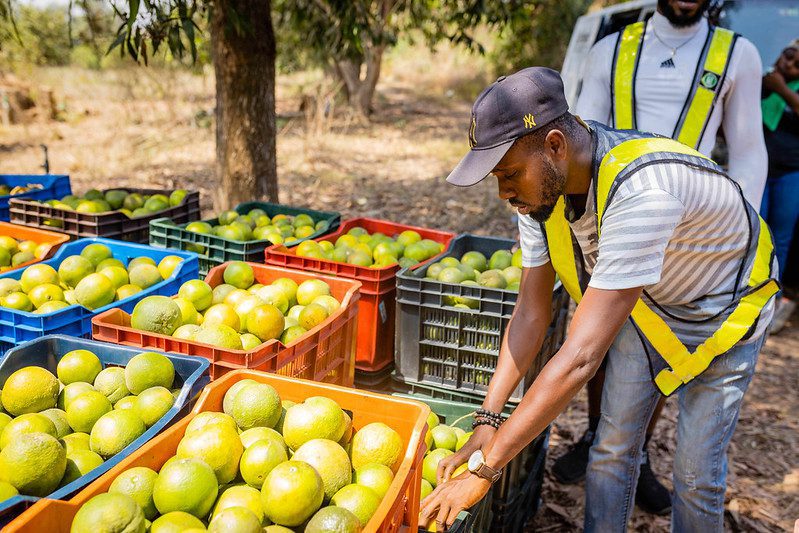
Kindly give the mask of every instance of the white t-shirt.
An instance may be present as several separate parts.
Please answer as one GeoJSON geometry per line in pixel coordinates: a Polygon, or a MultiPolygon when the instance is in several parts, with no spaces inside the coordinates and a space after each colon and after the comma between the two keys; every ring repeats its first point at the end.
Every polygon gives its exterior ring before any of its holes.
{"type": "MultiPolygon", "coordinates": [[[[750,41],[739,36],[736,42],[724,81],[698,149],[708,157],[713,149],[719,128],[723,129],[729,151],[729,175],[739,183],[747,200],[758,210],[760,205],[767,173],[767,154],[762,132],[762,121],[760,103],[762,67],[758,52],[750,41]]],[[[655,13],[647,24],[635,83],[636,129],[671,137],[691,88],[695,71],[710,27],[706,19],[686,28],[675,28],[661,13],[655,13]],[[670,58],[674,61],[672,67],[661,65],[670,58]],[[671,50],[677,46],[673,59],[671,50]]],[[[618,32],[598,41],[590,51],[581,92],[574,112],[584,119],[611,125],[611,73],[618,32]]]]}
{"type": "MultiPolygon", "coordinates": [[[[635,172],[620,185],[604,213],[601,236],[597,238],[597,221],[592,187],[589,191],[585,214],[569,223],[584,257],[586,269],[590,276],[589,287],[608,290],[640,287],[670,314],[696,323],[690,324],[673,320],[666,314],[655,308],[685,344],[700,344],[715,332],[723,319],[701,322],[719,313],[733,301],[735,288],[746,286],[750,269],[748,264],[739,279],[739,273],[748,250],[749,222],[737,188],[727,177],[679,163],[660,163],[646,166],[635,172]]],[[[527,216],[519,216],[520,243],[524,268],[540,266],[550,262],[546,241],[539,223],[527,216]]],[[[591,124],[596,136],[595,161],[599,161],[610,148],[629,137],[625,133],[591,124]]],[[[758,333],[763,331],[770,321],[771,309],[769,305],[758,324],[758,333]]]]}

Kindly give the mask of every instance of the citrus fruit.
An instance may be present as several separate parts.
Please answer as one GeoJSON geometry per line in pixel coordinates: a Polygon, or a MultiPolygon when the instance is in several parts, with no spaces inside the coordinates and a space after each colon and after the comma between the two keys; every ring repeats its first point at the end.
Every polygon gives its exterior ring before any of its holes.
{"type": "Polygon", "coordinates": [[[89,450],[76,450],[66,454],[66,467],[63,477],[60,482],[60,486],[64,486],[86,474],[103,463],[103,458],[97,454],[89,450]]]}
{"type": "Polygon", "coordinates": [[[273,427],[281,416],[281,402],[278,393],[270,384],[255,383],[246,385],[238,391],[229,404],[228,414],[233,417],[240,429],[245,430],[256,427],[273,427]]]}
{"type": "Polygon", "coordinates": [[[217,424],[226,426],[235,431],[239,430],[238,429],[233,418],[226,414],[217,412],[206,411],[199,413],[194,417],[193,417],[187,426],[185,431],[185,435],[198,431],[202,431],[209,427],[217,424]]]}
{"type": "Polygon", "coordinates": [[[256,294],[265,303],[270,304],[276,307],[280,310],[281,314],[285,314],[288,310],[290,302],[283,287],[272,285],[268,285],[259,289],[256,294]]]}
{"type": "Polygon", "coordinates": [[[65,386],[59,394],[57,402],[57,407],[62,410],[66,411],[66,408],[72,400],[82,393],[91,390],[95,390],[91,384],[83,382],[74,382],[65,386]]]}
{"type": "MultiPolygon", "coordinates": [[[[241,389],[251,384],[257,384],[258,382],[252,379],[243,379],[233,384],[226,392],[223,399],[223,410],[225,413],[229,413],[232,407],[234,398],[241,389]]],[[[228,415],[219,415],[222,416],[230,416],[228,415]]]]}
{"type": "Polygon", "coordinates": [[[298,320],[299,325],[306,330],[310,330],[317,326],[326,320],[328,316],[328,312],[326,308],[316,303],[310,303],[301,310],[298,320]]]}
{"type": "Polygon", "coordinates": [[[330,295],[330,288],[324,281],[316,279],[311,279],[303,282],[298,286],[296,296],[298,304],[303,305],[308,305],[317,297],[321,295],[330,295]]]}
{"type": "Polygon", "coordinates": [[[1,412],[0,413],[0,433],[1,435],[2,431],[6,426],[12,419],[7,413],[1,412]]]}
{"type": "Polygon", "coordinates": [[[342,436],[338,442],[340,445],[345,446],[350,442],[353,432],[352,421],[349,415],[344,411],[343,413],[345,421],[344,424],[344,432],[342,436]]]}
{"type": "Polygon", "coordinates": [[[233,507],[240,507],[248,509],[255,515],[258,520],[259,524],[264,522],[265,517],[261,501],[260,488],[256,488],[246,485],[233,485],[225,489],[219,496],[214,506],[211,516],[212,521],[220,512],[233,507]]]}
{"type": "Polygon", "coordinates": [[[177,267],[183,259],[181,257],[174,255],[168,255],[162,259],[158,264],[157,268],[161,278],[165,280],[170,278],[172,274],[177,267]]]}
{"type": "Polygon", "coordinates": [[[118,367],[109,367],[102,370],[97,376],[94,381],[94,389],[107,397],[110,403],[115,403],[130,394],[125,382],[125,369],[118,367]]]}
{"type": "Polygon", "coordinates": [[[176,456],[180,458],[193,458],[201,460],[213,469],[219,484],[224,484],[233,480],[236,476],[240,458],[243,452],[243,447],[236,431],[224,425],[216,424],[205,428],[201,431],[196,431],[184,435],[177,447],[176,456]]]}
{"type": "Polygon", "coordinates": [[[225,325],[237,331],[241,328],[241,322],[237,314],[233,305],[223,303],[214,305],[207,309],[204,315],[202,323],[203,326],[207,326],[219,324],[225,325]]]}
{"type": "Polygon", "coordinates": [[[103,244],[97,243],[93,243],[88,245],[82,250],[80,255],[90,261],[95,267],[102,261],[113,257],[113,253],[111,252],[110,248],[103,244]]]}
{"type": "Polygon", "coordinates": [[[298,285],[293,279],[282,277],[284,278],[278,278],[270,284],[275,287],[279,287],[283,292],[290,304],[296,304],[296,294],[298,289],[298,285]]]}
{"type": "Polygon", "coordinates": [[[229,291],[225,296],[223,303],[235,309],[238,306],[246,300],[254,296],[246,290],[235,288],[233,290],[229,291]]]}
{"type": "Polygon", "coordinates": [[[113,404],[113,408],[116,410],[136,410],[138,403],[138,397],[132,395],[124,397],[113,404]]]}
{"type": "Polygon", "coordinates": [[[61,442],[64,447],[67,454],[68,455],[73,452],[79,450],[90,450],[90,436],[85,433],[78,432],[74,433],[71,433],[61,438],[61,442]]]}
{"type": "Polygon", "coordinates": [[[210,533],[225,533],[229,532],[244,533],[262,533],[262,529],[261,522],[255,514],[249,509],[244,507],[237,506],[225,509],[212,518],[207,531],[210,533]]]}
{"type": "Polygon", "coordinates": [[[286,328],[283,332],[280,337],[280,341],[287,346],[291,344],[304,335],[308,331],[300,325],[295,325],[286,328]]]}
{"type": "Polygon", "coordinates": [[[104,199],[108,202],[112,209],[116,210],[121,208],[123,204],[125,198],[128,194],[127,191],[119,190],[111,190],[104,193],[104,199]]]}
{"type": "Polygon", "coordinates": [[[18,435],[0,451],[0,471],[3,479],[15,487],[20,493],[33,496],[44,497],[57,488],[62,478],[66,468],[66,455],[65,451],[57,439],[51,435],[44,433],[31,433],[18,435]]]}
{"type": "Polygon", "coordinates": [[[182,511],[187,512],[199,518],[205,518],[210,511],[216,499],[218,491],[217,477],[211,467],[199,459],[187,458],[174,458],[163,465],[155,482],[153,492],[153,499],[156,507],[162,515],[174,511],[182,511]]]}
{"type": "Polygon", "coordinates": [[[307,398],[303,403],[294,405],[287,409],[283,424],[283,435],[286,443],[292,450],[296,450],[304,443],[314,439],[327,439],[336,442],[344,435],[346,422],[343,411],[335,402],[326,398],[316,397],[307,398]]]}
{"type": "Polygon", "coordinates": [[[132,357],[124,368],[125,382],[128,389],[132,394],[139,394],[149,388],[158,386],[166,388],[171,388],[174,380],[175,371],[174,366],[167,356],[154,352],[144,352],[132,357]]]}
{"type": "Polygon", "coordinates": [[[19,492],[9,483],[5,481],[0,481],[0,502],[4,501],[19,494],[19,492]]]}
{"type": "Polygon", "coordinates": [[[1,306],[22,311],[30,312],[35,308],[27,295],[21,292],[14,292],[3,298],[1,306]]]}
{"type": "Polygon", "coordinates": [[[139,264],[129,270],[129,274],[130,284],[137,286],[143,289],[148,288],[164,280],[163,279],[157,267],[147,264],[139,264]]]}
{"type": "Polygon", "coordinates": [[[99,418],[112,410],[112,406],[109,400],[101,393],[97,391],[88,391],[82,393],[73,400],[66,409],[67,419],[73,430],[77,432],[91,433],[93,427],[99,418]]]}
{"type": "MultiPolygon", "coordinates": [[[[233,291],[237,291],[236,287],[228,284],[220,284],[212,289],[212,299],[210,305],[214,305],[220,303],[224,303],[226,299],[233,291]]],[[[202,311],[201,310],[198,306],[198,311],[202,311]]]]}
{"type": "Polygon", "coordinates": [[[191,302],[180,297],[174,298],[173,299],[180,309],[181,315],[181,324],[185,325],[198,324],[199,322],[199,314],[191,302]]]}
{"type": "Polygon", "coordinates": [[[141,419],[148,428],[160,420],[169,410],[173,406],[175,399],[169,389],[159,386],[155,386],[142,391],[138,396],[136,403],[135,412],[141,419]]]}
{"type": "Polygon", "coordinates": [[[164,296],[148,296],[137,303],[131,315],[131,328],[162,334],[171,335],[181,324],[181,312],[179,307],[171,298],[164,296]]]}
{"type": "Polygon", "coordinates": [[[272,470],[279,465],[288,461],[288,455],[285,447],[275,440],[259,440],[248,447],[242,455],[239,468],[242,479],[250,486],[257,489],[261,489],[267,477],[272,470]]]}
{"type": "Polygon", "coordinates": [[[472,432],[464,432],[463,434],[458,436],[458,439],[455,447],[455,451],[457,451],[461,449],[468,441],[472,434],[472,432]]]}
{"type": "Polygon", "coordinates": [[[156,267],[156,263],[154,259],[150,257],[146,256],[142,256],[131,259],[126,267],[129,271],[141,265],[148,265],[156,267]]]}
{"type": "Polygon", "coordinates": [[[488,266],[489,269],[493,269],[502,270],[510,266],[512,261],[512,254],[507,250],[496,250],[492,255],[489,261],[488,266]]]}
{"type": "Polygon", "coordinates": [[[9,421],[5,426],[0,434],[0,449],[3,449],[23,435],[35,433],[45,433],[55,437],[57,433],[55,426],[51,420],[45,416],[39,413],[27,413],[19,416],[9,421]]]}
{"type": "Polygon", "coordinates": [[[243,350],[251,350],[262,344],[262,342],[257,336],[247,333],[240,335],[241,342],[243,350]]]}
{"type": "Polygon", "coordinates": [[[224,282],[240,289],[245,289],[252,285],[254,281],[254,271],[250,265],[241,261],[233,261],[228,264],[223,274],[224,282]]]}
{"type": "Polygon", "coordinates": [[[380,499],[376,493],[371,489],[357,484],[349,484],[342,488],[332,497],[331,502],[334,506],[346,509],[353,513],[358,519],[362,527],[365,527],[372,516],[380,505],[380,499]]]}
{"type": "Polygon", "coordinates": [[[381,498],[385,496],[393,480],[394,475],[390,468],[384,465],[375,463],[371,463],[363,466],[356,470],[353,475],[353,482],[359,485],[367,487],[371,489],[381,498]]]}
{"type": "Polygon", "coordinates": [[[184,283],[180,288],[178,292],[178,296],[192,303],[197,311],[203,311],[211,306],[213,297],[213,290],[208,284],[201,280],[191,280],[184,283]]]}
{"type": "Polygon", "coordinates": [[[260,305],[263,305],[265,302],[255,295],[252,295],[240,301],[234,308],[239,318],[239,329],[242,331],[246,330],[246,321],[247,315],[251,310],[260,305]]]}
{"type": "Polygon", "coordinates": [[[120,287],[116,290],[116,296],[118,300],[123,300],[132,296],[143,290],[139,287],[131,284],[127,284],[120,287]]]}
{"type": "Polygon", "coordinates": [[[294,533],[294,530],[275,524],[264,527],[264,533],[294,533]]]}
{"type": "Polygon", "coordinates": [[[239,335],[236,330],[224,324],[214,324],[207,326],[203,326],[200,331],[196,334],[195,341],[200,343],[207,344],[219,347],[238,350],[242,350],[242,343],[239,335]]]}
{"type": "Polygon", "coordinates": [[[158,513],[153,500],[153,487],[158,475],[154,470],[146,467],[134,467],[123,472],[116,477],[109,487],[108,493],[123,494],[132,498],[142,509],[146,518],[151,521],[158,513]]]}
{"type": "Polygon", "coordinates": [[[188,513],[180,511],[174,511],[162,515],[152,522],[149,533],[181,533],[196,529],[200,531],[206,531],[204,523],[196,517],[188,513]]]}
{"type": "Polygon", "coordinates": [[[243,431],[240,435],[241,442],[245,449],[249,448],[253,444],[261,440],[274,440],[279,443],[282,447],[286,448],[285,442],[281,434],[272,428],[262,427],[256,427],[243,431]]]}
{"type": "Polygon", "coordinates": [[[105,306],[113,302],[116,295],[116,288],[108,277],[98,273],[94,273],[88,275],[79,282],[74,291],[75,298],[78,303],[90,310],[94,310],[105,306]]]}
{"type": "Polygon", "coordinates": [[[422,500],[428,496],[433,491],[433,487],[426,479],[422,479],[421,482],[420,500],[422,500]]]}
{"type": "Polygon", "coordinates": [[[418,232],[411,230],[405,230],[399,234],[396,241],[406,247],[411,244],[421,241],[421,236],[418,232]]]}
{"type": "Polygon", "coordinates": [[[434,488],[437,484],[437,472],[438,464],[443,458],[453,454],[453,452],[444,448],[440,448],[430,452],[424,457],[422,474],[424,479],[434,488]]]}
{"type": "Polygon", "coordinates": [[[196,336],[202,329],[200,326],[193,324],[184,324],[176,329],[172,334],[172,337],[179,339],[186,340],[195,340],[196,336]]]}
{"type": "Polygon", "coordinates": [[[53,300],[55,301],[44,302],[39,308],[34,311],[35,314],[45,314],[52,313],[70,306],[71,305],[63,301],[53,300]]]}
{"type": "Polygon", "coordinates": [[[95,496],[81,506],[75,515],[71,527],[71,533],[89,533],[110,532],[145,533],[145,517],[143,511],[135,501],[127,495],[114,493],[105,493],[95,496]]]}
{"type": "Polygon", "coordinates": [[[271,521],[277,524],[292,527],[300,525],[313,515],[320,507],[324,498],[324,489],[322,480],[314,468],[306,463],[299,461],[287,461],[278,465],[267,475],[261,490],[262,503],[265,514],[271,521]]]}
{"type": "Polygon", "coordinates": [[[321,295],[314,299],[310,304],[317,304],[325,308],[328,315],[332,315],[335,311],[339,309],[341,304],[337,299],[332,296],[328,295],[321,295]]]}
{"type": "Polygon", "coordinates": [[[93,271],[99,272],[108,267],[114,266],[117,267],[125,268],[125,264],[118,259],[114,258],[109,258],[104,260],[97,264],[93,271]]]}
{"type": "Polygon", "coordinates": [[[0,297],[5,297],[12,293],[17,292],[21,292],[22,288],[18,280],[10,278],[4,278],[0,280],[0,297]]]}
{"type": "Polygon", "coordinates": [[[20,286],[25,293],[29,293],[36,286],[47,283],[57,285],[59,284],[59,279],[57,271],[51,265],[41,264],[37,264],[26,268],[23,272],[20,278],[20,286]]]}
{"type": "Polygon", "coordinates": [[[31,302],[35,308],[39,308],[46,303],[56,301],[64,301],[64,294],[62,289],[58,286],[53,284],[46,283],[44,284],[38,285],[32,289],[28,295],[31,302]]]}
{"type": "Polygon", "coordinates": [[[452,427],[444,425],[438,425],[431,430],[431,434],[433,438],[433,445],[434,449],[443,448],[454,451],[457,443],[457,435],[452,427]]]}
{"type": "Polygon", "coordinates": [[[56,429],[56,438],[62,438],[68,434],[72,433],[72,431],[67,420],[65,411],[55,408],[51,408],[38,413],[48,418],[53,424],[56,429]]]}
{"type": "Polygon", "coordinates": [[[325,501],[329,501],[338,490],[350,483],[352,476],[352,470],[349,458],[346,451],[336,442],[325,439],[314,439],[305,443],[297,449],[292,457],[292,461],[302,461],[311,465],[315,469],[322,479],[324,487],[325,501]]]}
{"type": "Polygon", "coordinates": [[[10,414],[16,416],[27,413],[36,413],[56,406],[59,390],[59,384],[57,378],[46,369],[36,366],[29,366],[13,372],[7,379],[3,387],[2,402],[4,410],[10,414]]]}
{"type": "Polygon", "coordinates": [[[247,331],[257,337],[263,342],[273,339],[279,338],[283,331],[285,321],[283,315],[277,307],[269,304],[264,304],[256,307],[249,312],[246,319],[247,331]]]}
{"type": "Polygon", "coordinates": [[[114,266],[110,266],[102,269],[103,270],[98,270],[98,273],[107,277],[114,287],[115,291],[124,286],[129,284],[128,272],[122,267],[114,266]]]}
{"type": "Polygon", "coordinates": [[[472,268],[481,272],[487,269],[487,258],[482,253],[475,251],[467,251],[461,258],[460,262],[469,266],[472,268]]]}
{"type": "Polygon", "coordinates": [[[92,427],[90,435],[90,446],[91,450],[107,458],[117,454],[134,441],[146,431],[146,426],[139,416],[132,410],[113,410],[100,417],[92,427]]]}
{"type": "Polygon", "coordinates": [[[367,425],[357,431],[353,437],[351,455],[353,468],[357,469],[369,463],[377,463],[385,465],[395,471],[398,462],[401,458],[404,450],[401,437],[395,430],[383,423],[375,422],[367,425]]]}
{"type": "Polygon", "coordinates": [[[78,349],[66,353],[57,364],[56,373],[60,381],[65,385],[77,382],[93,383],[96,377],[102,369],[102,364],[99,358],[95,354],[88,350],[78,349]]]}
{"type": "Polygon", "coordinates": [[[350,511],[342,507],[330,506],[321,509],[314,515],[305,527],[305,533],[324,533],[328,532],[345,533],[358,533],[361,529],[360,520],[350,511]]]}

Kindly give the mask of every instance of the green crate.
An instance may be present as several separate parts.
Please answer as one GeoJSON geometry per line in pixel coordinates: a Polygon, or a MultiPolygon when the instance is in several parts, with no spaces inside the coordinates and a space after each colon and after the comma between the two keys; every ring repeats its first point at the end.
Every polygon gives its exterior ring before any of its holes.
{"type": "MultiPolygon", "coordinates": [[[[498,531],[510,533],[521,532],[525,523],[534,515],[538,507],[543,479],[544,463],[548,447],[549,427],[535,439],[507,464],[500,479],[495,483],[482,501],[469,510],[472,526],[469,530],[477,533],[498,531]]],[[[481,402],[464,402],[434,398],[421,394],[394,393],[395,395],[424,402],[438,415],[441,423],[450,425],[457,421],[457,427],[470,432],[473,418],[469,415],[481,406],[481,402]]],[[[508,417],[513,408],[509,406],[502,412],[508,417]]]]}
{"type": "MultiPolygon", "coordinates": [[[[270,240],[237,241],[216,236],[190,232],[185,229],[188,224],[176,224],[166,217],[150,221],[150,244],[157,247],[184,250],[197,251],[197,247],[202,247],[204,253],[198,253],[200,277],[205,276],[211,268],[229,261],[245,261],[259,263],[265,263],[265,249],[273,244],[270,240]]],[[[245,214],[256,208],[262,209],[271,218],[278,214],[294,216],[307,213],[315,222],[326,221],[328,227],[322,228],[305,238],[292,240],[293,246],[305,240],[318,238],[337,229],[341,218],[340,214],[336,212],[314,210],[264,202],[244,202],[233,209],[240,214],[245,214]]],[[[217,223],[217,218],[203,220],[211,224],[217,223]]]]}

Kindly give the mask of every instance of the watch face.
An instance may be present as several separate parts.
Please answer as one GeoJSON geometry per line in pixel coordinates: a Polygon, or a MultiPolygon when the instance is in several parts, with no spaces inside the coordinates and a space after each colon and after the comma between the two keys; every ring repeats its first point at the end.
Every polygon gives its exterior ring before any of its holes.
{"type": "Polygon", "coordinates": [[[476,450],[470,457],[467,464],[468,469],[473,472],[478,468],[484,463],[484,459],[483,454],[481,450],[476,450]]]}

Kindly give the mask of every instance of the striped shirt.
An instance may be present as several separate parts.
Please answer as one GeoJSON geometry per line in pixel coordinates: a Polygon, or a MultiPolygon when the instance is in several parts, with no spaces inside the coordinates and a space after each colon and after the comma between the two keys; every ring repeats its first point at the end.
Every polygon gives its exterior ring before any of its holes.
{"type": "MultiPolygon", "coordinates": [[[[679,162],[665,162],[642,167],[621,183],[604,213],[601,238],[597,238],[593,183],[589,191],[585,213],[579,218],[572,216],[569,223],[584,257],[586,270],[590,275],[589,286],[599,289],[621,289],[643,286],[647,295],[666,311],[655,308],[687,346],[700,344],[717,329],[727,314],[721,312],[735,300],[735,291],[746,286],[750,267],[747,255],[750,227],[739,188],[733,181],[716,173],[679,162]],[[675,320],[667,315],[676,316],[683,320],[675,320]]],[[[524,267],[540,266],[550,261],[541,225],[529,217],[519,216],[519,225],[524,267]]],[[[609,129],[596,123],[590,123],[595,137],[595,162],[599,161],[613,146],[640,134],[609,129]]],[[[769,305],[758,324],[759,333],[768,324],[772,310],[769,305]]]]}

